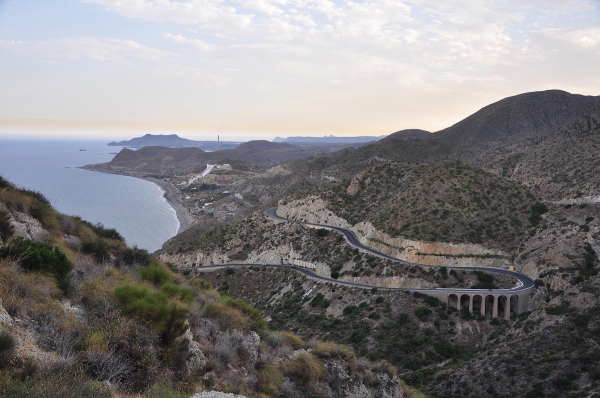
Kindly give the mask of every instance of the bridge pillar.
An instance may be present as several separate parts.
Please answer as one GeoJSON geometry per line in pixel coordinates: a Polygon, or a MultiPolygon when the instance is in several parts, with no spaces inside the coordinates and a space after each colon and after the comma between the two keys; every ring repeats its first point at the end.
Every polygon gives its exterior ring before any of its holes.
{"type": "Polygon", "coordinates": [[[498,316],[498,297],[497,295],[493,295],[493,305],[492,314],[492,318],[497,318],[498,316]]]}
{"type": "Polygon", "coordinates": [[[511,296],[507,294],[505,302],[504,317],[505,320],[510,320],[511,301],[511,296]]]}
{"type": "Polygon", "coordinates": [[[486,297],[485,295],[481,295],[481,309],[480,307],[481,316],[485,316],[486,314],[486,306],[485,308],[486,297]]]}
{"type": "Polygon", "coordinates": [[[457,300],[457,310],[460,311],[461,309],[461,296],[462,296],[461,294],[457,294],[458,299],[457,300]]]}
{"type": "Polygon", "coordinates": [[[474,297],[473,295],[469,295],[470,300],[469,303],[469,313],[472,314],[473,314],[473,307],[474,297]]]}

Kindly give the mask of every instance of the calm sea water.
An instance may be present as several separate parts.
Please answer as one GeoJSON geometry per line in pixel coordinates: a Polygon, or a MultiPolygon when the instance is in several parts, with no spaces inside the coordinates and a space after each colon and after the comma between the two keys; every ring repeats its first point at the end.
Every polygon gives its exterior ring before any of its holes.
{"type": "Polygon", "coordinates": [[[20,187],[36,190],[44,194],[58,211],[66,214],[79,216],[93,223],[101,223],[107,227],[117,229],[130,246],[136,245],[152,252],[160,248],[164,242],[176,234],[179,225],[175,212],[165,200],[161,188],[149,182],[133,178],[78,169],[79,166],[110,161],[122,148],[106,146],[107,141],[35,140],[0,139],[0,174],[20,187]]]}

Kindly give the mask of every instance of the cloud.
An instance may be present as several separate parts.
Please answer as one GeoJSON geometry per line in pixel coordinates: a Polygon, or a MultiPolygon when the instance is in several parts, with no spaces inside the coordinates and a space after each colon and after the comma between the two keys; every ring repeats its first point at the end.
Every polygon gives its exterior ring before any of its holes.
{"type": "Polygon", "coordinates": [[[41,55],[52,58],[65,58],[73,61],[85,59],[104,62],[126,63],[133,58],[140,60],[155,60],[174,55],[173,53],[149,47],[130,40],[111,39],[101,40],[96,38],[77,37],[73,38],[53,39],[45,41],[32,42],[0,40],[0,48],[2,48],[25,54],[34,54],[41,55]]]}

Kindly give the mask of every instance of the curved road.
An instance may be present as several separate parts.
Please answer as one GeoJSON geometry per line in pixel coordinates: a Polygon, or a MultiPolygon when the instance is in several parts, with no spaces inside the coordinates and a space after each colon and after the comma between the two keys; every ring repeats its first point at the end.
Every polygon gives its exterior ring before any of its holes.
{"type": "MultiPolygon", "coordinates": [[[[345,286],[371,289],[376,288],[379,290],[392,290],[415,291],[425,293],[440,290],[451,293],[468,293],[487,292],[512,294],[532,289],[534,286],[534,280],[526,275],[515,271],[489,267],[446,267],[447,269],[481,271],[512,276],[520,281],[520,285],[510,289],[472,289],[450,288],[421,289],[407,288],[379,287],[334,279],[321,276],[306,268],[288,265],[270,264],[222,264],[218,265],[199,267],[176,267],[182,269],[207,270],[207,271],[231,267],[260,267],[264,266],[269,267],[284,268],[294,270],[304,274],[314,279],[345,286]]],[[[368,253],[396,262],[403,264],[427,268],[439,268],[442,266],[436,266],[407,262],[380,252],[361,244],[355,234],[351,231],[341,227],[324,224],[316,224],[291,220],[276,215],[276,208],[272,208],[265,211],[266,215],[271,218],[282,221],[307,225],[309,226],[334,230],[344,235],[348,242],[352,245],[368,253]]]]}

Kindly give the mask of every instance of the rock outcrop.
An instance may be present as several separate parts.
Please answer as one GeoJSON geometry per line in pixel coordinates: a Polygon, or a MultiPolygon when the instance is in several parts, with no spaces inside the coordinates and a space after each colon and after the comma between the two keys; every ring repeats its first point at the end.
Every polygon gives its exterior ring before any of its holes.
{"type": "Polygon", "coordinates": [[[361,222],[352,226],[348,221],[336,215],[328,209],[327,202],[317,196],[311,196],[304,199],[295,200],[288,202],[280,201],[277,210],[277,215],[288,219],[318,224],[324,224],[346,228],[352,230],[359,239],[362,244],[384,253],[401,259],[405,261],[429,265],[448,266],[482,266],[506,268],[510,263],[508,259],[508,254],[500,250],[486,248],[477,244],[460,244],[440,242],[424,242],[401,238],[394,238],[383,232],[378,230],[369,222],[361,222]]]}

